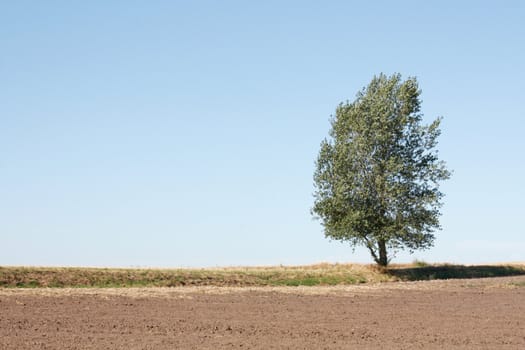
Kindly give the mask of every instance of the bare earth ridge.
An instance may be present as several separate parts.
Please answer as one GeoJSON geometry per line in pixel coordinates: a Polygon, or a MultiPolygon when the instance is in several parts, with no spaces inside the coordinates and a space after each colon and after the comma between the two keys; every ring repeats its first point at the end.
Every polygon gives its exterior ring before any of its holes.
{"type": "Polygon", "coordinates": [[[317,287],[208,287],[85,289],[0,289],[0,349],[444,349],[525,349],[525,276],[480,279],[385,283],[345,286],[317,287]]]}

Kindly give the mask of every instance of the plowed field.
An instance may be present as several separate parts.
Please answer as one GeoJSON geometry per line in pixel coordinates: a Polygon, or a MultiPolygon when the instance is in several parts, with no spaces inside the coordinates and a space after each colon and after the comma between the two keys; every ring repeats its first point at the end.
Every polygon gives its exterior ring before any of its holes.
{"type": "Polygon", "coordinates": [[[252,288],[206,287],[97,289],[0,289],[0,349],[462,349],[525,349],[525,276],[514,277],[418,282],[395,282],[349,286],[319,287],[268,287],[252,288]]]}

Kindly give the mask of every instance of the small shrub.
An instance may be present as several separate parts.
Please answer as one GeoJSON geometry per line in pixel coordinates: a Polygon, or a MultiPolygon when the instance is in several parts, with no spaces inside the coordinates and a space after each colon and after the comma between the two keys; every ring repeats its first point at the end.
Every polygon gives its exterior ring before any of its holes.
{"type": "Polygon", "coordinates": [[[413,265],[417,267],[427,267],[431,265],[429,264],[423,260],[416,259],[413,261],[413,265]]]}

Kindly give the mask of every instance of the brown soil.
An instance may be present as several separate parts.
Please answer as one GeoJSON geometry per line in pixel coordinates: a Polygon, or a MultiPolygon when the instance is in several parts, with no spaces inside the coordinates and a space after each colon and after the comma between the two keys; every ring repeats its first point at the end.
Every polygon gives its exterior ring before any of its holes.
{"type": "Polygon", "coordinates": [[[295,349],[451,349],[525,349],[525,276],[501,278],[372,284],[353,286],[319,287],[287,287],[231,288],[207,287],[127,289],[0,289],[0,349],[295,349]]]}

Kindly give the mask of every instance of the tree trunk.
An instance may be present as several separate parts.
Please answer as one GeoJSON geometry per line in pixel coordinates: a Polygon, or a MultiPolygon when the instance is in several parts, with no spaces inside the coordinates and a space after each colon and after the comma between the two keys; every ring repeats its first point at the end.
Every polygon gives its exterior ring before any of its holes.
{"type": "Polygon", "coordinates": [[[386,245],[386,241],[384,240],[379,240],[378,243],[379,255],[379,259],[378,264],[382,266],[386,267],[388,263],[387,252],[386,245]]]}

